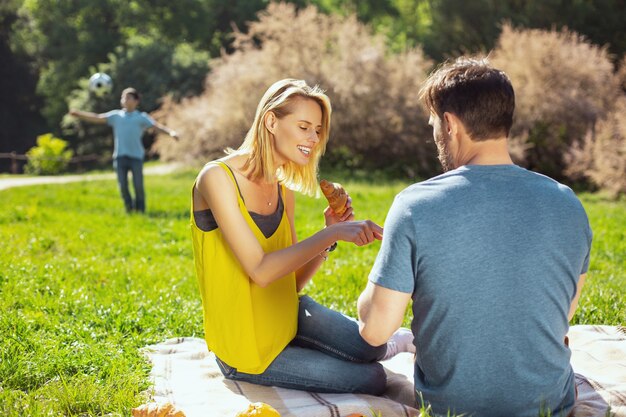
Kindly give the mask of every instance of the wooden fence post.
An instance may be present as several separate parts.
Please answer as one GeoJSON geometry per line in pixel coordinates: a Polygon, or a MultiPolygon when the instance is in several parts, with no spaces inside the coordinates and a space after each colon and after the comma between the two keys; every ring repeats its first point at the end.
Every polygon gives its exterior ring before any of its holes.
{"type": "Polygon", "coordinates": [[[14,174],[18,174],[17,153],[16,155],[16,152],[11,152],[11,173],[14,174]]]}

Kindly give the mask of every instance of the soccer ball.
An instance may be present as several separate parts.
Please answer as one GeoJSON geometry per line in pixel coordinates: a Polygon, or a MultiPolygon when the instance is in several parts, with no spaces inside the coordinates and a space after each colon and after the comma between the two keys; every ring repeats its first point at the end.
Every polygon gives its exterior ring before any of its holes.
{"type": "Polygon", "coordinates": [[[92,92],[98,96],[102,96],[111,92],[113,86],[111,77],[105,73],[96,73],[90,77],[89,82],[89,88],[92,92]]]}

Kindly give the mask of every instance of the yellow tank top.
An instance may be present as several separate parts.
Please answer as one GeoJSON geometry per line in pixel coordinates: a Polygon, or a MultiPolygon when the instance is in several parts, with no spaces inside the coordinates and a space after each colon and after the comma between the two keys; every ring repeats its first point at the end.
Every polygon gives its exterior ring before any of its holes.
{"type": "MultiPolygon", "coordinates": [[[[191,225],[195,266],[203,305],[205,338],[209,349],[225,363],[241,372],[256,374],[261,374],[295,336],[297,328],[298,300],[294,271],[279,279],[264,288],[260,287],[250,279],[231,250],[219,228],[206,232],[197,227],[193,214],[193,190],[192,188],[191,225]]],[[[237,192],[239,209],[266,254],[292,245],[291,227],[287,217],[285,207],[277,230],[268,239],[264,236],[251,217],[244,203],[233,175],[229,168],[223,162],[212,162],[222,167],[228,174],[237,192]]],[[[281,196],[285,195],[284,185],[281,196]]]]}

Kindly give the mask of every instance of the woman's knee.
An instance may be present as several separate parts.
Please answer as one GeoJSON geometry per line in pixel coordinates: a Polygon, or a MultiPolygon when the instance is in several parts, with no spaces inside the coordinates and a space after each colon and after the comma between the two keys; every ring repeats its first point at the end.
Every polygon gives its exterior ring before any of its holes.
{"type": "Polygon", "coordinates": [[[386,374],[384,368],[381,364],[377,363],[367,364],[367,370],[362,381],[362,385],[360,388],[359,393],[360,393],[378,396],[382,395],[385,392],[387,379],[386,374]]]}

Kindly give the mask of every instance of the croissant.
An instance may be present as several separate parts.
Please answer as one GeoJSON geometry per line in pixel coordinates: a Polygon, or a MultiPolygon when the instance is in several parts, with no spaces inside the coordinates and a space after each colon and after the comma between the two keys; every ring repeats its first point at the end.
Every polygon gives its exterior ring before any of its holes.
{"type": "Polygon", "coordinates": [[[132,409],[132,417],[185,417],[184,412],[175,408],[174,405],[168,402],[169,403],[148,403],[132,409]]]}
{"type": "Polygon", "coordinates": [[[326,180],[322,179],[320,182],[320,187],[324,195],[328,201],[330,206],[336,214],[340,215],[345,213],[348,196],[344,188],[338,183],[332,183],[326,180]]]}

